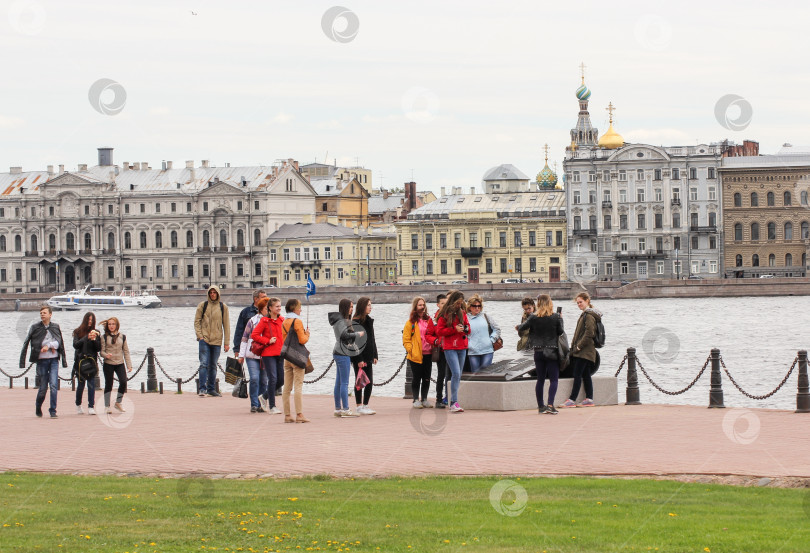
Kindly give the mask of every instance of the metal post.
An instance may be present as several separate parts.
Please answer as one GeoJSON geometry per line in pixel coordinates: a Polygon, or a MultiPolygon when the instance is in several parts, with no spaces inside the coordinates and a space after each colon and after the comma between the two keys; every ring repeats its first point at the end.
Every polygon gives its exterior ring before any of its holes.
{"type": "Polygon", "coordinates": [[[24,381],[25,389],[29,389],[29,381],[28,377],[25,377],[24,381]]]}
{"type": "Polygon", "coordinates": [[[720,369],[720,350],[714,347],[711,351],[711,382],[709,404],[709,408],[724,408],[722,384],[720,369]]]}
{"type": "Polygon", "coordinates": [[[181,378],[177,378],[176,380],[177,388],[177,394],[182,394],[182,380],[181,378]]]}
{"type": "Polygon", "coordinates": [[[627,375],[626,398],[626,405],[640,405],[640,393],[638,385],[638,380],[636,366],[636,349],[631,347],[627,349],[627,375]]]}
{"type": "Polygon", "coordinates": [[[220,381],[218,377],[215,382],[215,388],[217,392],[217,393],[221,393],[220,390],[220,381]]]}
{"type": "Polygon", "coordinates": [[[404,394],[403,399],[413,399],[412,392],[412,386],[413,376],[410,365],[406,359],[406,369],[404,394]]]}
{"type": "MultiPolygon", "coordinates": [[[[73,378],[71,380],[71,390],[74,391],[76,390],[76,380],[77,379],[73,378]]],[[[60,389],[61,385],[59,383],[62,381],[58,381],[58,387],[56,388],[60,389]]]]}
{"type": "Polygon", "coordinates": [[[140,390],[142,394],[146,392],[145,387],[145,385],[142,381],[140,384],[140,390]]]}
{"type": "Polygon", "coordinates": [[[159,385],[159,394],[163,395],[163,382],[160,382],[159,385]]]}
{"type": "Polygon", "coordinates": [[[155,361],[154,348],[149,347],[147,350],[147,393],[153,393],[157,392],[158,387],[157,382],[155,365],[155,361]]]}
{"type": "Polygon", "coordinates": [[[798,381],[797,406],[796,413],[806,413],[810,412],[810,384],[808,381],[808,373],[807,350],[798,350],[798,357],[799,370],[798,381]]]}
{"type": "Polygon", "coordinates": [[[199,378],[197,378],[196,377],[195,382],[197,393],[198,395],[200,392],[200,385],[199,378]]]}
{"type": "Polygon", "coordinates": [[[9,389],[13,389],[13,378],[9,377],[9,389]]]}

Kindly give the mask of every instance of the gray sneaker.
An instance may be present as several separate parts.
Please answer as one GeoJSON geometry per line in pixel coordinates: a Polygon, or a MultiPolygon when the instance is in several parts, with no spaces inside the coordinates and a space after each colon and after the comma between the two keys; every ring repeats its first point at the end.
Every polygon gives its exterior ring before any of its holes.
{"type": "Polygon", "coordinates": [[[423,408],[433,408],[433,407],[428,400],[423,400],[422,403],[423,408]]]}
{"type": "Polygon", "coordinates": [[[347,410],[342,411],[341,417],[343,418],[354,417],[360,416],[356,413],[352,411],[347,409],[347,410]]]}
{"type": "Polygon", "coordinates": [[[420,400],[416,399],[413,403],[413,408],[416,409],[420,409],[424,408],[423,404],[422,403],[420,400]]]}

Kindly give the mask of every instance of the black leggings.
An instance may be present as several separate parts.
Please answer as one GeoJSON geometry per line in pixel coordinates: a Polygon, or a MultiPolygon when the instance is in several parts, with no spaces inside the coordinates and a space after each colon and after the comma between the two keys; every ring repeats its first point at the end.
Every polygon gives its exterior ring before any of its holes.
{"type": "MultiPolygon", "coordinates": [[[[368,405],[372,393],[373,385],[373,364],[367,364],[363,369],[369,380],[369,384],[364,387],[364,388],[357,391],[356,386],[352,385],[354,389],[356,402],[357,405],[368,405]]],[[[353,364],[354,372],[356,381],[359,369],[357,364],[353,364]]]]}
{"type": "Polygon", "coordinates": [[[558,362],[546,359],[542,348],[534,349],[534,360],[537,373],[536,392],[536,396],[538,408],[542,408],[545,404],[543,400],[543,393],[546,377],[549,381],[548,404],[553,406],[558,386],[559,372],[559,366],[558,362]]]}
{"type": "Polygon", "coordinates": [[[439,358],[436,364],[437,366],[436,397],[437,401],[441,401],[443,398],[445,381],[446,373],[446,360],[443,351],[440,351],[439,358]]]}
{"type": "Polygon", "coordinates": [[[593,399],[593,388],[591,372],[595,365],[594,363],[584,358],[578,357],[573,357],[573,372],[574,380],[570,399],[575,402],[579,393],[581,385],[584,381],[585,395],[587,399],[593,399]]]}
{"type": "Polygon", "coordinates": [[[104,389],[104,399],[106,408],[110,406],[110,394],[112,390],[114,381],[113,378],[113,373],[118,378],[119,383],[117,399],[116,403],[121,403],[123,396],[127,390],[127,376],[124,364],[109,364],[105,362],[103,365],[103,372],[105,380],[104,389]]]}
{"type": "Polygon", "coordinates": [[[430,385],[430,380],[432,365],[432,360],[430,354],[423,354],[423,363],[416,363],[410,360],[408,362],[411,368],[412,376],[411,386],[413,399],[416,400],[426,401],[430,385]]]}

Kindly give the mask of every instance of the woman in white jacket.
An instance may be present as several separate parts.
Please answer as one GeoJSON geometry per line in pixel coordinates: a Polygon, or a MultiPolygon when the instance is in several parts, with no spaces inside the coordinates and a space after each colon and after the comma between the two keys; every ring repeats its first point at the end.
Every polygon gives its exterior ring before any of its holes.
{"type": "Polygon", "coordinates": [[[239,362],[246,361],[249,375],[249,394],[251,406],[250,411],[252,413],[266,411],[267,400],[264,395],[267,392],[268,376],[262,366],[261,357],[251,353],[250,348],[252,343],[251,334],[255,327],[262,317],[268,317],[268,311],[269,299],[265,297],[260,300],[257,305],[258,314],[252,317],[246,324],[244,333],[241,340],[239,352],[239,362]]]}

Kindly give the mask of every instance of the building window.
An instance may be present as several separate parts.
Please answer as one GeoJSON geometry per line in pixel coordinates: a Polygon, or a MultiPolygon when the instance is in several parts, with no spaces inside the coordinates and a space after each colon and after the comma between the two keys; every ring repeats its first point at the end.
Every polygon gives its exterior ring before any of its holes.
{"type": "Polygon", "coordinates": [[[132,247],[131,239],[131,235],[129,232],[125,232],[124,237],[124,248],[127,249],[131,249],[132,247]]]}
{"type": "Polygon", "coordinates": [[[412,262],[412,275],[417,276],[419,275],[419,272],[418,261],[414,260],[412,262]]]}
{"type": "Polygon", "coordinates": [[[462,272],[462,261],[461,259],[457,259],[455,260],[454,261],[455,269],[455,273],[457,274],[461,274],[462,272]]]}
{"type": "Polygon", "coordinates": [[[515,231],[513,235],[513,243],[515,247],[519,247],[522,246],[522,241],[521,232],[519,231],[515,231]]]}
{"type": "Polygon", "coordinates": [[[594,204],[596,203],[596,191],[594,190],[590,190],[589,193],[589,203],[594,204]]]}
{"type": "Polygon", "coordinates": [[[698,199],[698,189],[696,188],[690,188],[690,201],[697,201],[698,199]]]}
{"type": "Polygon", "coordinates": [[[478,239],[477,241],[478,233],[476,232],[470,232],[469,234],[470,248],[474,248],[478,247],[478,239]]]}
{"type": "Polygon", "coordinates": [[[603,201],[606,202],[610,202],[611,200],[611,191],[610,189],[607,189],[603,190],[603,201]]]}
{"type": "Polygon", "coordinates": [[[454,247],[457,249],[461,247],[461,234],[459,233],[455,233],[454,236],[454,247]]]}
{"type": "Polygon", "coordinates": [[[758,195],[756,192],[752,192],[750,197],[751,201],[751,206],[754,207],[758,207],[758,195]]]}
{"type": "Polygon", "coordinates": [[[439,249],[446,249],[447,247],[447,241],[446,234],[442,232],[439,236],[439,249]]]}
{"type": "Polygon", "coordinates": [[[681,224],[680,213],[673,213],[672,216],[673,224],[672,222],[672,227],[675,228],[680,228],[681,224]]]}
{"type": "Polygon", "coordinates": [[[186,234],[186,247],[191,248],[192,248],[194,244],[193,231],[189,230],[188,230],[186,234]]]}
{"type": "Polygon", "coordinates": [[[140,213],[145,213],[145,204],[141,203],[139,206],[139,209],[140,213]]]}
{"type": "MultiPolygon", "coordinates": [[[[573,221],[573,229],[574,231],[581,230],[581,217],[579,216],[574,216],[573,221]]],[[[506,243],[502,243],[502,247],[504,247],[506,243]]]]}
{"type": "Polygon", "coordinates": [[[220,264],[219,265],[219,274],[221,277],[225,277],[227,275],[226,270],[226,264],[222,263],[220,264]]]}
{"type": "Polygon", "coordinates": [[[710,236],[709,239],[709,249],[717,249],[717,237],[715,236],[710,236]]]}
{"type": "Polygon", "coordinates": [[[112,280],[115,278],[114,273],[114,266],[109,266],[107,267],[108,271],[108,277],[106,277],[110,280],[112,280]]]}
{"type": "Polygon", "coordinates": [[[768,192],[767,195],[767,206],[775,206],[775,197],[773,192],[768,192]]]}
{"type": "Polygon", "coordinates": [[[428,275],[432,275],[433,273],[433,261],[431,260],[427,260],[425,266],[425,274],[428,275]]]}
{"type": "Polygon", "coordinates": [[[243,264],[239,263],[238,262],[237,267],[236,276],[240,277],[244,276],[244,268],[243,264]]]}
{"type": "Polygon", "coordinates": [[[173,230],[170,234],[170,247],[173,248],[177,248],[178,246],[178,239],[177,232],[173,230]]]}
{"type": "Polygon", "coordinates": [[[111,251],[109,252],[114,252],[116,248],[115,245],[115,234],[111,232],[109,232],[107,238],[107,249],[111,251]]]}
{"type": "Polygon", "coordinates": [[[160,213],[161,211],[160,203],[156,203],[155,207],[155,211],[156,213],[160,213]]]}
{"type": "Polygon", "coordinates": [[[673,238],[673,245],[675,250],[680,250],[681,248],[681,241],[680,237],[677,237],[677,236],[673,238]]]}
{"type": "MultiPolygon", "coordinates": [[[[428,250],[432,250],[433,248],[432,237],[432,233],[429,233],[425,234],[425,249],[428,250]]],[[[417,248],[413,248],[413,237],[417,235],[412,235],[412,249],[418,249],[418,242],[417,244],[417,248]]]]}
{"type": "Polygon", "coordinates": [[[620,229],[625,231],[628,227],[628,218],[626,214],[620,214],[620,229]]]}
{"type": "Polygon", "coordinates": [[[628,262],[621,262],[620,265],[620,274],[625,275],[629,274],[629,266],[628,262]]]}
{"type": "Polygon", "coordinates": [[[712,227],[716,226],[716,213],[714,212],[709,212],[708,215],[709,222],[709,226],[713,226],[712,227]]]}
{"type": "Polygon", "coordinates": [[[237,235],[236,246],[238,247],[242,247],[242,249],[245,245],[244,240],[244,232],[242,229],[238,229],[237,231],[237,235]]]}
{"type": "Polygon", "coordinates": [[[768,262],[768,266],[771,267],[775,267],[775,253],[774,255],[773,253],[769,255],[768,262]]]}
{"type": "Polygon", "coordinates": [[[792,223],[787,221],[784,225],[784,240],[792,240],[793,238],[793,234],[792,229],[793,231],[792,223]]]}
{"type": "Polygon", "coordinates": [[[157,265],[155,266],[156,274],[156,278],[160,279],[163,278],[163,274],[162,265],[157,265]]]}
{"type": "Polygon", "coordinates": [[[572,202],[575,206],[576,205],[581,203],[580,198],[580,191],[573,191],[573,197],[572,202]]]}
{"type": "Polygon", "coordinates": [[[604,230],[611,230],[612,226],[612,219],[611,215],[604,215],[603,220],[604,230]]]}
{"type": "Polygon", "coordinates": [[[646,239],[644,238],[638,238],[638,251],[642,252],[646,250],[646,239]]]}
{"type": "Polygon", "coordinates": [[[783,195],[783,202],[784,206],[791,206],[792,204],[792,197],[790,192],[789,191],[785,191],[783,195]]]}
{"type": "MultiPolygon", "coordinates": [[[[283,272],[283,280],[287,282],[290,281],[290,274],[291,274],[289,270],[285,269],[283,272]]],[[[339,278],[342,278],[342,269],[339,269],[339,278]]]]}
{"type": "Polygon", "coordinates": [[[760,238],[760,228],[758,223],[752,223],[751,226],[751,241],[758,241],[760,238]]]}
{"type": "Polygon", "coordinates": [[[297,247],[293,249],[294,253],[293,261],[301,261],[301,247],[297,247]]]}
{"type": "Polygon", "coordinates": [[[711,179],[715,179],[716,177],[716,171],[714,167],[709,167],[708,170],[708,178],[711,179]]]}
{"type": "Polygon", "coordinates": [[[506,273],[507,271],[507,259],[505,258],[500,258],[500,272],[502,273],[506,273]]]}
{"type": "MultiPolygon", "coordinates": [[[[507,247],[507,240],[506,233],[505,231],[501,231],[500,233],[499,231],[499,244],[501,248],[503,248],[507,247]]],[[[576,222],[575,223],[575,228],[577,228],[576,226],[576,222]]]]}
{"type": "Polygon", "coordinates": [[[128,265],[129,266],[125,266],[125,278],[127,279],[131,279],[132,277],[132,267],[128,265]]]}
{"type": "Polygon", "coordinates": [[[162,235],[161,231],[156,231],[155,236],[155,247],[158,248],[162,248],[162,235]]]}
{"type": "Polygon", "coordinates": [[[313,255],[313,260],[320,260],[320,248],[318,247],[313,247],[312,251],[313,255]]]}
{"type": "Polygon", "coordinates": [[[801,191],[800,196],[800,201],[801,205],[806,206],[808,205],[808,192],[806,191],[801,191]]]}
{"type": "Polygon", "coordinates": [[[810,225],[807,221],[803,221],[801,224],[801,237],[802,239],[806,239],[810,238],[810,225]]]}
{"type": "Polygon", "coordinates": [[[657,187],[654,191],[654,197],[656,202],[662,202],[663,198],[662,189],[658,188],[657,187]]]}
{"type": "Polygon", "coordinates": [[[708,187],[708,200],[712,201],[716,200],[716,188],[714,187],[708,187]]]}
{"type": "Polygon", "coordinates": [[[331,268],[328,267],[324,269],[324,276],[326,280],[331,280],[331,268]]]}
{"type": "Polygon", "coordinates": [[[734,226],[734,240],[737,241],[742,241],[742,224],[737,222],[734,226]]]}
{"type": "Polygon", "coordinates": [[[774,240],[776,240],[776,226],[774,222],[769,222],[767,226],[768,239],[769,241],[774,240]]]}
{"type": "Polygon", "coordinates": [[[664,275],[665,263],[664,261],[656,261],[656,274],[660,275],[664,275]]]}
{"type": "Polygon", "coordinates": [[[343,260],[344,258],[343,247],[341,246],[337,246],[336,248],[336,252],[337,260],[343,260]]]}
{"type": "Polygon", "coordinates": [[[662,170],[660,169],[655,169],[654,172],[654,180],[659,181],[662,179],[662,170]]]}
{"type": "Polygon", "coordinates": [[[140,277],[143,279],[147,278],[147,268],[145,265],[141,265],[140,268],[140,277]]]}
{"type": "Polygon", "coordinates": [[[486,259],[485,262],[485,273],[491,274],[493,271],[493,260],[491,259],[486,259]]]}
{"type": "Polygon", "coordinates": [[[192,210],[192,204],[191,202],[187,202],[186,205],[186,210],[187,212],[191,212],[192,210]]]}
{"type": "Polygon", "coordinates": [[[419,249],[418,242],[418,234],[411,234],[411,249],[413,250],[417,250],[419,249]]]}
{"type": "Polygon", "coordinates": [[[641,188],[637,188],[637,202],[645,202],[645,189],[641,188]]]}
{"type": "Polygon", "coordinates": [[[202,247],[206,248],[210,247],[210,234],[208,230],[204,230],[203,232],[202,239],[202,247]]]}
{"type": "Polygon", "coordinates": [[[645,214],[641,213],[637,215],[637,228],[641,230],[646,229],[646,219],[645,214]]]}
{"type": "MultiPolygon", "coordinates": [[[[792,254],[788,253],[785,256],[785,266],[787,267],[791,267],[792,265],[792,254]]],[[[35,280],[35,269],[32,269],[32,280],[35,280]]]]}
{"type": "Polygon", "coordinates": [[[613,263],[606,263],[605,266],[605,274],[608,275],[613,275],[613,263]]]}
{"type": "MultiPolygon", "coordinates": [[[[754,254],[752,257],[752,266],[754,267],[758,267],[759,265],[759,258],[758,254],[754,254]]],[[[739,266],[742,266],[741,262],[739,266]]]]}
{"type": "Polygon", "coordinates": [[[627,190],[623,189],[619,189],[619,203],[626,203],[627,201],[627,190]]]}
{"type": "Polygon", "coordinates": [[[440,260],[440,273],[444,275],[445,274],[447,274],[447,260],[440,260]]]}
{"type": "Polygon", "coordinates": [[[324,246],[324,259],[327,260],[331,260],[331,248],[330,246],[326,246],[325,248],[324,246]]]}
{"type": "Polygon", "coordinates": [[[592,252],[597,252],[597,248],[598,248],[596,239],[591,239],[590,244],[590,248],[592,252]]]}
{"type": "Polygon", "coordinates": [[[522,258],[518,257],[519,258],[515,258],[515,272],[522,272],[522,258]]]}
{"type": "Polygon", "coordinates": [[[741,194],[739,193],[735,193],[733,197],[734,207],[742,207],[741,194]]]}
{"type": "Polygon", "coordinates": [[[679,168],[672,168],[672,180],[680,180],[680,173],[679,168]]]}
{"type": "Polygon", "coordinates": [[[492,244],[492,236],[490,232],[486,232],[484,236],[485,236],[485,246],[486,248],[490,248],[492,244]]]}
{"type": "Polygon", "coordinates": [[[741,254],[737,254],[735,260],[735,266],[738,267],[742,267],[742,256],[741,254]]]}
{"type": "Polygon", "coordinates": [[[290,249],[288,248],[284,248],[283,251],[283,261],[287,262],[290,261],[290,249]]]}
{"type": "Polygon", "coordinates": [[[531,272],[535,272],[537,271],[536,258],[534,257],[530,257],[529,260],[529,271],[531,272]]]}
{"type": "Polygon", "coordinates": [[[529,246],[532,247],[536,246],[536,232],[534,231],[529,231],[529,246]]]}
{"type": "Polygon", "coordinates": [[[691,246],[692,250],[696,250],[699,249],[699,237],[697,236],[692,236],[691,239],[691,246]]]}
{"type": "Polygon", "coordinates": [[[208,210],[208,202],[206,201],[204,202],[203,203],[203,211],[207,212],[208,210]]]}
{"type": "Polygon", "coordinates": [[[179,269],[178,265],[171,265],[171,277],[174,278],[179,278],[179,269]]]}
{"type": "Polygon", "coordinates": [[[623,239],[625,238],[621,239],[620,246],[621,251],[628,251],[628,243],[627,239],[623,239]]]}
{"type": "Polygon", "coordinates": [[[141,231],[139,235],[140,247],[141,249],[145,249],[147,246],[147,238],[146,233],[145,231],[141,231]]]}
{"type": "Polygon", "coordinates": [[[661,229],[663,225],[662,222],[663,218],[663,214],[661,213],[655,213],[654,216],[654,228],[657,229],[661,229]]]}
{"type": "Polygon", "coordinates": [[[563,231],[559,230],[557,231],[556,232],[556,246],[562,246],[563,244],[563,231]]]}

